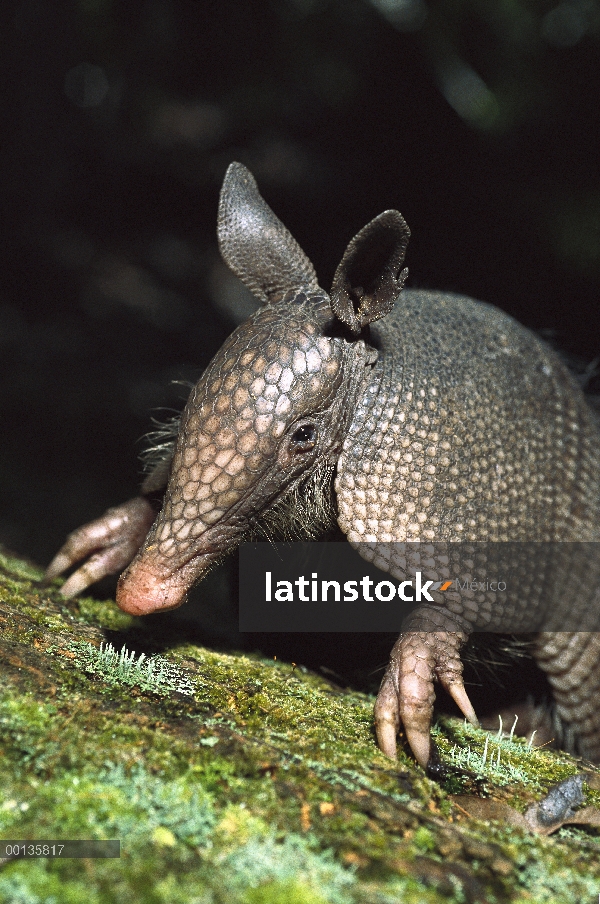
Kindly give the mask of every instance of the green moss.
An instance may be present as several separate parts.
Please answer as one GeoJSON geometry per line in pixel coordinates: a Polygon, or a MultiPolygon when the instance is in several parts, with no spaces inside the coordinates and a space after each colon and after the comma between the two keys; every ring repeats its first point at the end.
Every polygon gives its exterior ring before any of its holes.
{"type": "Polygon", "coordinates": [[[423,851],[434,851],[436,848],[435,838],[431,831],[422,825],[413,836],[413,841],[417,848],[423,851]]]}
{"type": "Polygon", "coordinates": [[[204,846],[210,837],[215,821],[211,797],[184,776],[171,780],[150,773],[141,766],[127,771],[119,764],[77,775],[67,773],[34,787],[34,793],[15,806],[3,810],[0,824],[3,832],[17,833],[14,837],[30,837],[32,832],[46,834],[54,827],[60,826],[61,837],[70,838],[88,837],[93,839],[122,838],[131,851],[152,841],[155,830],[160,827],[168,830],[178,842],[188,846],[204,846]]]}
{"type": "Polygon", "coordinates": [[[113,631],[125,631],[132,628],[140,623],[140,619],[131,616],[119,609],[113,600],[100,601],[87,597],[81,597],[72,603],[76,613],[83,622],[113,631]]]}
{"type": "Polygon", "coordinates": [[[6,574],[15,575],[16,577],[25,581],[33,581],[40,582],[43,578],[43,571],[36,567],[4,552],[0,550],[0,570],[6,574]]]}
{"type": "MultiPolygon", "coordinates": [[[[300,904],[497,901],[587,900],[600,883],[595,830],[564,830],[548,839],[532,836],[505,825],[473,821],[456,808],[444,787],[428,779],[403,748],[393,764],[375,748],[371,697],[334,688],[321,678],[285,663],[202,649],[174,636],[164,660],[195,687],[193,696],[164,685],[160,696],[138,679],[127,682],[114,661],[103,673],[96,648],[106,639],[100,627],[111,625],[111,603],[64,602],[52,588],[38,588],[29,571],[0,565],[2,607],[0,718],[3,794],[0,804],[0,837],[121,838],[121,859],[10,862],[0,868],[0,901],[103,904],[130,899],[168,904],[250,904],[285,901],[300,904]]],[[[523,741],[494,738],[457,720],[441,719],[434,732],[444,759],[457,763],[471,750],[469,766],[481,779],[456,771],[456,790],[497,796],[522,810],[550,786],[582,766],[562,753],[529,749],[523,741]]],[[[135,619],[123,640],[129,649],[164,647],[164,638],[135,619]]],[[[128,663],[139,673],[140,657],[128,663]]]]}
{"type": "MultiPolygon", "coordinates": [[[[559,751],[533,747],[526,739],[518,737],[499,737],[498,733],[484,731],[457,719],[441,718],[432,731],[443,759],[454,766],[475,774],[489,783],[490,788],[511,787],[515,792],[514,805],[523,810],[531,801],[531,794],[540,794],[551,785],[581,771],[581,766],[571,757],[559,751]]],[[[461,793],[470,782],[469,777],[451,776],[447,788],[453,793],[461,793]]]]}
{"type": "Polygon", "coordinates": [[[44,772],[48,761],[54,757],[58,749],[58,741],[52,739],[53,718],[57,712],[54,706],[38,702],[33,696],[17,697],[6,695],[0,701],[0,746],[5,756],[17,761],[21,767],[36,773],[44,772]]]}
{"type": "Polygon", "coordinates": [[[270,882],[248,891],[245,897],[248,904],[325,904],[326,899],[321,894],[303,886],[295,880],[281,882],[270,882]]]}

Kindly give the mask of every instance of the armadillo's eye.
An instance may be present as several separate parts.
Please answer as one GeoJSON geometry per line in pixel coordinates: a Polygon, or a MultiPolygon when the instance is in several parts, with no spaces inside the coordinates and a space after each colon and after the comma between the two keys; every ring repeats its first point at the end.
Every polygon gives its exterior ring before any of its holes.
{"type": "Polygon", "coordinates": [[[315,425],[311,424],[305,424],[296,429],[291,438],[291,444],[293,451],[302,452],[311,450],[315,445],[317,441],[317,429],[315,425]]]}

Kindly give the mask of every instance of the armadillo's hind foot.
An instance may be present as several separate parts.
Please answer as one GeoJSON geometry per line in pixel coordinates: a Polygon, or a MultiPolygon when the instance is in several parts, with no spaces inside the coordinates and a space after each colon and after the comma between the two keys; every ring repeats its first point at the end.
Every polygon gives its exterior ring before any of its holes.
{"type": "Polygon", "coordinates": [[[84,590],[93,583],[108,575],[119,573],[129,564],[141,546],[155,518],[155,514],[149,502],[142,497],[137,497],[117,507],[109,509],[99,518],[81,527],[69,535],[68,539],[46,570],[45,579],[52,580],[85,558],[90,557],[67,579],[60,592],[64,597],[71,598],[84,590]]]}
{"type": "MultiPolygon", "coordinates": [[[[459,653],[460,649],[467,639],[467,634],[461,631],[424,631],[402,633],[392,651],[390,662],[382,683],[375,706],[375,718],[378,741],[383,752],[392,758],[396,757],[396,735],[401,722],[412,752],[419,763],[426,768],[430,758],[431,750],[430,728],[435,697],[434,680],[439,681],[452,697],[465,717],[473,724],[478,724],[476,715],[465,690],[462,678],[463,668],[459,653]]],[[[420,627],[425,627],[422,614],[418,621],[420,627]]],[[[410,622],[416,621],[414,612],[410,622]]]]}
{"type": "Polygon", "coordinates": [[[539,666],[545,671],[552,687],[557,709],[557,725],[560,729],[561,746],[594,762],[600,762],[600,706],[598,702],[600,695],[600,631],[580,632],[542,632],[538,636],[534,654],[539,666]]]}

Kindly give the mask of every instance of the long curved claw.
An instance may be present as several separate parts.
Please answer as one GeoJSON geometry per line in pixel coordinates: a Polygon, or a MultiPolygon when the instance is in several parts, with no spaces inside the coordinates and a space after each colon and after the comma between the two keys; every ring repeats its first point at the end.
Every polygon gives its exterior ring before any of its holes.
{"type": "Polygon", "coordinates": [[[411,728],[406,730],[406,734],[407,740],[415,758],[421,767],[426,770],[430,758],[431,748],[431,739],[429,729],[426,731],[411,728]]]}
{"type": "Polygon", "coordinates": [[[476,727],[480,725],[474,709],[465,690],[464,685],[461,678],[460,683],[457,682],[449,685],[444,685],[446,689],[459,708],[462,713],[469,722],[476,727]]]}
{"type": "Polygon", "coordinates": [[[155,514],[149,502],[142,497],[136,497],[121,505],[107,510],[101,517],[81,527],[72,533],[46,570],[45,579],[50,581],[86,557],[92,556],[67,579],[60,592],[65,598],[70,598],[81,592],[93,583],[108,575],[120,572],[129,564],[141,546],[155,518],[155,514]]]}
{"type": "Polygon", "coordinates": [[[392,759],[396,759],[397,747],[396,741],[399,725],[399,713],[397,693],[392,678],[385,677],[378,695],[375,706],[375,724],[378,743],[380,748],[385,755],[392,759]]]}
{"type": "Polygon", "coordinates": [[[72,598],[92,584],[104,577],[122,571],[131,560],[139,547],[133,549],[127,541],[123,540],[95,554],[67,579],[59,592],[66,598],[72,598]]]}
{"type": "Polygon", "coordinates": [[[468,720],[474,724],[478,724],[476,715],[465,690],[462,678],[462,663],[458,652],[468,636],[462,631],[412,631],[401,634],[392,651],[390,662],[382,683],[375,706],[375,718],[378,743],[383,752],[391,758],[396,758],[396,735],[401,722],[411,750],[421,766],[427,767],[431,753],[430,729],[435,697],[434,680],[438,680],[450,694],[468,720]]]}
{"type": "Polygon", "coordinates": [[[68,540],[51,562],[45,572],[44,579],[47,583],[57,577],[69,568],[70,568],[76,559],[72,559],[68,552],[65,552],[70,540],[73,535],[70,535],[68,540]]]}

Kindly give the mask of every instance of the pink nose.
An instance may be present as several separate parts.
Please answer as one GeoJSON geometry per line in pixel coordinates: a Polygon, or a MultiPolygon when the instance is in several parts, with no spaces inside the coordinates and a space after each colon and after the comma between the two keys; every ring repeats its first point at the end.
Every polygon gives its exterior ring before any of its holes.
{"type": "Polygon", "coordinates": [[[133,615],[146,615],[154,612],[171,610],[180,606],[184,601],[189,586],[180,571],[170,574],[156,570],[142,557],[134,560],[129,567],[121,576],[118,583],[116,598],[117,605],[124,611],[133,615]]]}

